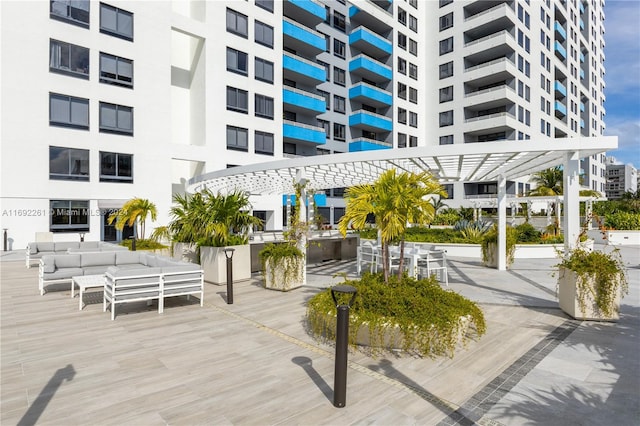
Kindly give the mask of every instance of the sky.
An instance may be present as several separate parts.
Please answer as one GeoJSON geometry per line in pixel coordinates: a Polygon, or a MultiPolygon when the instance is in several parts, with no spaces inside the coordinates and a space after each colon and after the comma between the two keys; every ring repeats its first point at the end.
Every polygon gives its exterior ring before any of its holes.
{"type": "Polygon", "coordinates": [[[613,156],[622,164],[633,164],[636,168],[640,168],[640,0],[606,0],[605,5],[605,106],[606,113],[605,120],[606,127],[604,135],[613,136],[618,136],[618,150],[606,152],[608,156],[613,156]]]}

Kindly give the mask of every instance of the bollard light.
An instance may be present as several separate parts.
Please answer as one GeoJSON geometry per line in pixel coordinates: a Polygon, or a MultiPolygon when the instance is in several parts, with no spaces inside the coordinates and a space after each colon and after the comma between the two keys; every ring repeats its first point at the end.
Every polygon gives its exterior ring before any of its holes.
{"type": "Polygon", "coordinates": [[[129,238],[132,240],[131,248],[131,251],[136,251],[136,238],[137,237],[133,236],[129,238]]]}
{"type": "Polygon", "coordinates": [[[233,261],[232,261],[235,250],[234,248],[226,248],[222,251],[224,251],[226,259],[227,279],[227,304],[233,304],[233,261]]]}
{"type": "Polygon", "coordinates": [[[80,232],[79,234],[80,238],[80,242],[84,242],[85,237],[85,233],[84,232],[80,232]]]}
{"type": "Polygon", "coordinates": [[[3,244],[3,249],[6,253],[7,250],[8,244],[8,233],[7,235],[8,228],[3,228],[3,240],[4,246],[3,244]]]}
{"type": "Polygon", "coordinates": [[[355,299],[357,292],[355,287],[347,285],[338,285],[331,288],[331,294],[337,309],[336,338],[335,368],[334,377],[334,406],[340,408],[346,406],[347,359],[348,355],[349,319],[349,310],[355,299]],[[351,294],[351,298],[348,304],[338,304],[337,294],[351,294]]]}

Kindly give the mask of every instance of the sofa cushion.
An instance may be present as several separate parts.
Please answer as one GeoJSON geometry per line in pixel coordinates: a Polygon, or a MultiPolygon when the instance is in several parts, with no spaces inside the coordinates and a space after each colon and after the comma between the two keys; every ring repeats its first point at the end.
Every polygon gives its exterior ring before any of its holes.
{"type": "Polygon", "coordinates": [[[65,252],[69,249],[75,249],[79,248],[79,242],[56,242],[54,243],[55,251],[58,252],[65,252]]]}
{"type": "Polygon", "coordinates": [[[155,267],[126,268],[120,268],[116,266],[107,268],[107,272],[111,275],[115,277],[143,276],[150,275],[159,275],[161,272],[161,268],[155,267]]]}
{"type": "Polygon", "coordinates": [[[140,259],[142,256],[146,256],[146,254],[141,252],[133,251],[115,251],[116,257],[115,264],[116,266],[130,264],[142,264],[140,259]]]}
{"type": "Polygon", "coordinates": [[[115,265],[115,252],[91,252],[87,253],[81,253],[81,265],[83,268],[89,266],[110,266],[115,265]]]}
{"type": "Polygon", "coordinates": [[[82,249],[98,249],[100,246],[98,241],[85,241],[79,243],[79,248],[82,249]]]}
{"type": "Polygon", "coordinates": [[[143,258],[141,255],[141,257],[142,263],[147,266],[152,267],[159,267],[160,265],[159,261],[157,256],[153,255],[146,253],[143,258]]]}
{"type": "Polygon", "coordinates": [[[37,242],[37,251],[40,252],[54,252],[55,250],[55,243],[51,242],[37,242]]]}
{"type": "Polygon", "coordinates": [[[178,263],[173,264],[175,265],[165,266],[162,267],[162,273],[170,273],[191,272],[197,272],[201,271],[201,266],[196,264],[178,263]]]}
{"type": "Polygon", "coordinates": [[[38,244],[35,242],[30,242],[27,247],[27,249],[29,254],[34,254],[38,252],[38,244]]]}
{"type": "Polygon", "coordinates": [[[42,255],[41,263],[43,270],[44,273],[51,273],[55,272],[55,261],[53,255],[44,255],[43,257],[42,255]]]}
{"type": "Polygon", "coordinates": [[[84,274],[82,268],[63,268],[51,273],[46,273],[43,278],[46,280],[69,279],[74,276],[80,276],[84,274]]]}
{"type": "Polygon", "coordinates": [[[55,262],[55,266],[56,270],[68,268],[81,268],[81,263],[80,254],[66,254],[62,255],[57,255],[53,256],[55,262]]]}
{"type": "Polygon", "coordinates": [[[101,275],[105,273],[109,266],[110,265],[98,265],[100,266],[95,266],[83,267],[83,275],[101,275]]]}

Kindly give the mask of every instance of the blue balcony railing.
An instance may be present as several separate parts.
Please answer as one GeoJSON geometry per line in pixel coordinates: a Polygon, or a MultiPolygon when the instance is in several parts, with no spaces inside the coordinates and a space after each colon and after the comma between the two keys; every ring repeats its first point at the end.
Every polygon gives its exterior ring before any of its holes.
{"type": "Polygon", "coordinates": [[[554,27],[556,34],[560,35],[563,40],[566,40],[566,32],[562,25],[557,21],[555,21],[554,26],[554,27]]]}
{"type": "Polygon", "coordinates": [[[562,59],[566,59],[567,53],[566,54],[566,49],[557,41],[555,41],[554,44],[555,52],[559,54],[562,58],[562,59]]]}
{"type": "Polygon", "coordinates": [[[326,80],[326,72],[324,67],[301,57],[288,53],[283,53],[283,68],[287,77],[301,81],[311,85],[318,84],[326,80]]]}
{"type": "Polygon", "coordinates": [[[373,141],[365,140],[362,138],[359,140],[355,140],[349,143],[349,152],[357,152],[377,150],[386,149],[391,149],[392,147],[388,145],[381,142],[377,143],[373,141]]]}
{"type": "Polygon", "coordinates": [[[387,106],[391,106],[393,101],[392,95],[389,92],[366,83],[360,82],[349,89],[349,99],[364,103],[366,103],[376,107],[387,106]]]}
{"type": "Polygon", "coordinates": [[[563,96],[566,96],[567,94],[566,86],[564,86],[561,82],[557,81],[555,81],[554,84],[554,88],[555,92],[559,93],[563,96]]]}
{"type": "Polygon", "coordinates": [[[349,126],[356,127],[372,131],[383,131],[390,132],[393,128],[392,120],[389,118],[378,114],[363,110],[359,110],[351,114],[349,118],[349,126]]]}
{"type": "Polygon", "coordinates": [[[307,51],[313,54],[317,54],[326,50],[326,41],[324,37],[315,31],[285,18],[283,21],[283,33],[285,45],[290,45],[295,51],[307,51]]]}
{"type": "Polygon", "coordinates": [[[307,93],[303,91],[291,88],[283,88],[283,102],[285,105],[289,105],[293,107],[288,109],[301,110],[312,113],[319,114],[326,112],[326,103],[324,98],[313,94],[307,93]]]}
{"type": "Polygon", "coordinates": [[[324,129],[304,124],[291,121],[283,121],[283,139],[296,142],[299,141],[321,145],[326,143],[326,135],[324,129]]]}
{"type": "Polygon", "coordinates": [[[286,0],[284,3],[284,8],[286,15],[299,22],[313,24],[313,23],[317,24],[325,20],[326,14],[324,6],[315,0],[286,0]]]}
{"type": "Polygon", "coordinates": [[[355,47],[359,50],[378,57],[392,54],[393,50],[392,43],[389,41],[363,27],[358,27],[349,34],[349,45],[355,47]]]}
{"type": "Polygon", "coordinates": [[[561,115],[565,116],[567,114],[567,110],[565,105],[560,102],[561,101],[556,100],[554,104],[554,108],[557,113],[558,111],[561,115]]]}
{"type": "Polygon", "coordinates": [[[350,61],[349,66],[349,71],[362,76],[370,80],[378,82],[391,80],[393,76],[393,73],[391,68],[365,55],[359,55],[350,61]]]}

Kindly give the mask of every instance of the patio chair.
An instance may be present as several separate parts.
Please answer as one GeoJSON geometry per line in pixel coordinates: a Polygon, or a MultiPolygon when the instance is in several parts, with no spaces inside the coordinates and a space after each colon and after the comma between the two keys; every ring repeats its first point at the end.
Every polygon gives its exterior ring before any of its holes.
{"type": "Polygon", "coordinates": [[[379,256],[379,252],[377,248],[370,241],[364,241],[358,249],[358,264],[357,262],[358,275],[361,275],[362,269],[362,265],[368,266],[371,273],[377,272],[379,256]]]}
{"type": "Polygon", "coordinates": [[[432,250],[427,252],[424,256],[422,256],[418,262],[418,273],[420,277],[429,277],[434,274],[439,281],[444,281],[446,286],[448,286],[448,277],[446,257],[446,250],[432,250]]]}

